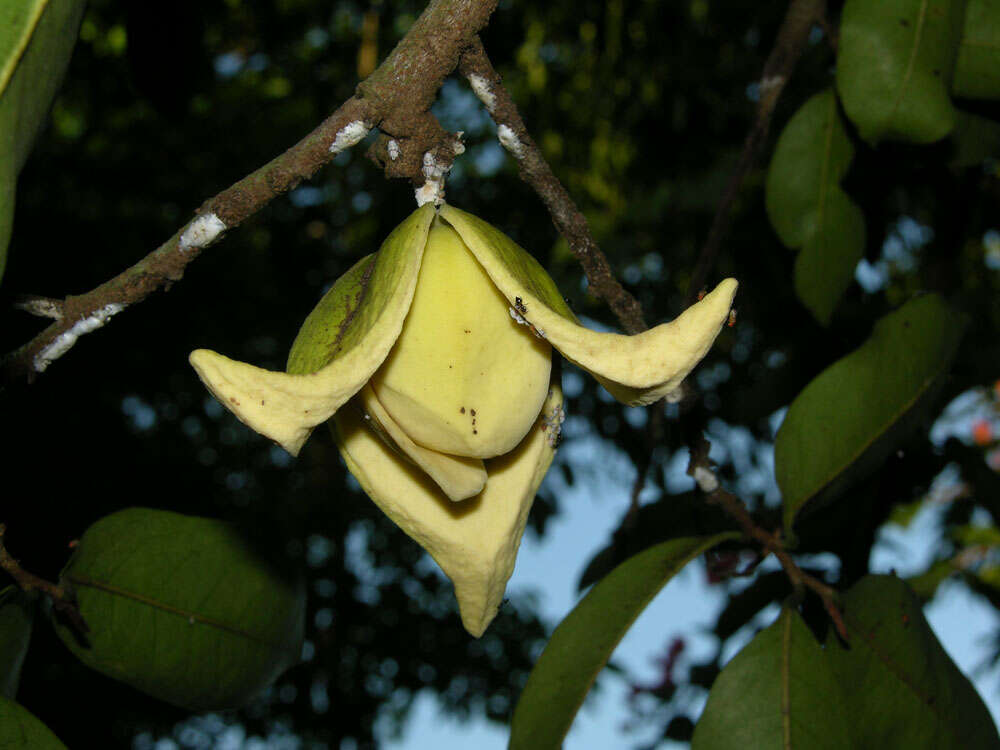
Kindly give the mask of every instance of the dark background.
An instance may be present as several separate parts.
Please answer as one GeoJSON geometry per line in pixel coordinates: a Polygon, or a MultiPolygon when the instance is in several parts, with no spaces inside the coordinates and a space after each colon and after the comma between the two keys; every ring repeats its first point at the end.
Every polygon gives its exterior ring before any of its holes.
{"type": "MultiPolygon", "coordinates": [[[[337,747],[344,737],[369,747],[375,715],[403,718],[416,691],[430,687],[448,711],[506,721],[547,633],[528,599],[511,601],[480,641],[470,639],[460,626],[450,585],[419,562],[424,552],[384,518],[348,478],[329,435],[319,430],[295,461],[213,403],[186,362],[188,351],[204,346],[268,368],[281,370],[291,339],[327,284],[377,245],[414,207],[411,185],[386,181],[358,148],[341,155],[313,181],[277,201],[205,253],[167,293],[158,293],[83,340],[32,385],[0,394],[0,419],[8,438],[2,462],[7,481],[0,508],[10,550],[31,570],[54,580],[69,554],[68,544],[96,519],[119,508],[139,505],[237,521],[277,563],[308,576],[310,658],[281,677],[271,691],[230,719],[264,735],[278,722],[304,738],[337,747]],[[344,539],[350,531],[364,540],[379,582],[374,591],[346,561],[344,539]]],[[[364,14],[378,15],[377,57],[384,57],[423,7],[422,3],[222,0],[133,3],[93,0],[49,125],[21,175],[8,271],[0,288],[0,351],[12,350],[44,324],[10,307],[16,294],[73,295],[98,285],[159,246],[208,198],[293,144],[354,92],[364,14]]],[[[616,272],[654,323],[674,317],[754,111],[754,86],[784,11],[783,3],[554,0],[541,4],[501,3],[482,39],[540,147],[583,211],[616,272]]],[[[682,419],[670,408],[663,433],[651,439],[589,380],[567,409],[638,462],[653,454],[648,481],[663,488],[666,462],[713,418],[745,427],[761,442],[774,440],[767,420],[827,364],[861,344],[875,319],[920,290],[936,290],[971,314],[971,326],[937,407],[968,388],[988,386],[999,376],[997,273],[984,267],[982,240],[1000,196],[995,164],[952,167],[950,142],[925,147],[886,144],[875,151],[860,144],[845,187],[866,212],[869,260],[876,262],[904,216],[932,230],[927,243],[904,241],[911,266],[889,263],[889,282],[869,293],[853,284],[826,330],[798,302],[791,285],[792,254],[779,244],[764,214],[762,186],[770,144],[735,205],[735,220],[711,280],[739,278],[738,325],[725,331],[698,372],[699,397],[682,419]]],[[[915,500],[946,465],[954,462],[973,489],[950,507],[935,550],[942,561],[956,552],[953,530],[967,524],[977,506],[997,513],[1000,484],[977,446],[958,440],[934,447],[921,429],[867,482],[801,536],[805,551],[832,550],[841,560],[827,576],[847,585],[865,572],[875,530],[895,506],[915,500]]],[[[609,311],[586,294],[581,272],[542,207],[495,142],[495,128],[462,80],[447,81],[437,107],[444,126],[465,131],[468,150],[448,182],[448,200],[500,227],[547,266],[579,314],[615,326],[609,311]]],[[[138,732],[186,737],[173,728],[188,715],[92,672],[74,660],[41,619],[34,633],[18,699],[71,746],[128,747],[138,732]]],[[[818,29],[777,109],[771,142],[798,105],[830,82],[834,54],[818,29]]],[[[707,662],[651,691],[665,709],[645,718],[684,738],[694,692],[676,693],[675,683],[709,685],[717,666],[707,662]]],[[[641,524],[625,523],[606,559],[622,559],[691,508],[687,495],[646,506],[641,524]]],[[[723,637],[789,590],[782,576],[761,576],[717,624],[723,637]]],[[[560,511],[560,500],[543,485],[526,533],[544,535],[547,520],[560,511]]],[[[579,570],[611,540],[580,540],[579,570]]],[[[759,492],[743,495],[764,520],[780,518],[759,492]]],[[[982,576],[967,582],[993,602],[1000,594],[982,576]]],[[[553,470],[574,481],[573,467],[557,457],[553,470]]],[[[719,468],[727,482],[740,479],[731,463],[719,468]]],[[[625,517],[628,497],[609,505],[625,517]]]]}

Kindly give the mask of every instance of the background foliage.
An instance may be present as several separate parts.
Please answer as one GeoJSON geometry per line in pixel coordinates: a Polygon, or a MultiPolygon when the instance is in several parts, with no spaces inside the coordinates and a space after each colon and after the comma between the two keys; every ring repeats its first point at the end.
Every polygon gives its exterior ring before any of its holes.
{"type": "MultiPolygon", "coordinates": [[[[786,522],[803,552],[832,552],[837,561],[821,574],[843,591],[864,579],[876,531],[890,519],[903,521],[932,499],[932,484],[947,468],[951,489],[928,572],[911,583],[924,601],[951,575],[996,606],[1000,601],[1000,461],[996,452],[999,350],[998,109],[991,100],[933,100],[953,128],[920,119],[914,137],[899,139],[907,123],[875,111],[856,116],[850,71],[838,68],[829,36],[817,28],[776,110],[774,131],[744,189],[714,275],[739,278],[738,323],[725,331],[695,376],[700,398],[686,413],[667,405],[665,427],[650,440],[644,416],[614,403],[588,378],[568,395],[579,429],[623,450],[647,473],[656,499],[630,511],[628,497],[614,498],[623,520],[612,540],[581,540],[578,563],[586,584],[681,528],[719,528],[694,495],[672,493],[671,462],[703,430],[719,445],[719,475],[769,527],[786,522]],[[935,292],[959,311],[930,316],[940,327],[928,378],[916,377],[905,431],[853,424],[861,441],[884,438],[884,449],[830,502],[795,520],[780,508],[766,455],[775,438],[775,418],[818,374],[868,341],[875,322],[920,292],[935,292]],[[829,227],[839,245],[824,248],[813,224],[783,227],[774,215],[783,190],[802,186],[835,195],[846,218],[829,227]],[[860,271],[841,274],[843,295],[811,295],[800,267],[824,251],[862,259],[860,271]],[[788,142],[807,118],[837,132],[836,166],[819,174],[788,142]],[[952,435],[930,442],[927,427],[961,393],[968,412],[952,416],[952,435]],[[756,446],[753,460],[740,460],[725,438],[737,432],[756,446]]],[[[413,544],[380,514],[348,477],[326,431],[318,431],[297,461],[242,426],[208,396],[187,364],[187,352],[204,346],[278,370],[299,325],[328,283],[378,244],[413,207],[410,186],[386,182],[358,147],[254,218],[191,266],[182,283],[136,307],[78,346],[27,390],[9,389],[0,398],[9,444],[2,459],[8,485],[0,509],[10,551],[33,571],[55,581],[71,555],[67,545],[101,517],[133,505],[231,521],[279,581],[299,577],[307,587],[304,658],[231,719],[262,735],[279,725],[309,741],[371,745],[375,716],[401,721],[418,690],[431,689],[449,711],[507,721],[548,634],[529,600],[511,602],[479,642],[461,630],[450,588],[413,544]]],[[[359,77],[390,49],[422,9],[423,3],[226,0],[148,4],[94,0],[88,4],[65,82],[34,150],[20,173],[13,236],[0,295],[0,351],[10,351],[33,335],[39,323],[10,306],[17,294],[72,295],[97,285],[160,244],[208,197],[292,144],[352,93],[359,77]]],[[[540,4],[501,3],[482,38],[544,154],[585,213],[602,248],[651,322],[674,318],[760,95],[757,79],[784,12],[784,3],[556,0],[540,4]]],[[[465,131],[468,149],[448,180],[449,200],[495,224],[543,261],[580,316],[614,326],[608,310],[587,295],[580,271],[537,200],[496,143],[494,127],[463,81],[447,81],[436,109],[445,127],[465,131]]],[[[167,734],[189,714],[85,668],[43,620],[33,630],[16,698],[69,746],[129,747],[136,733],[167,734]]],[[[690,738],[695,707],[722,667],[716,658],[666,682],[653,696],[664,736],[690,738]]],[[[792,593],[785,577],[763,572],[750,581],[718,580],[733,593],[714,628],[721,644],[766,606],[792,593]]],[[[797,613],[786,608],[772,630],[788,622],[805,660],[814,658],[809,633],[825,638],[826,615],[809,597],[797,613]]],[[[829,456],[830,424],[814,416],[800,424],[809,456],[829,456]]],[[[529,523],[542,536],[561,500],[544,484],[529,523]]],[[[840,54],[873,23],[847,11],[840,54]]],[[[883,388],[896,359],[856,375],[883,388]]],[[[571,483],[580,469],[557,456],[555,468],[571,483]]],[[[777,209],[809,216],[815,201],[777,209]]],[[[0,723],[20,708],[0,698],[0,723]]],[[[977,13],[990,13],[990,2],[970,0],[977,13]]]]}

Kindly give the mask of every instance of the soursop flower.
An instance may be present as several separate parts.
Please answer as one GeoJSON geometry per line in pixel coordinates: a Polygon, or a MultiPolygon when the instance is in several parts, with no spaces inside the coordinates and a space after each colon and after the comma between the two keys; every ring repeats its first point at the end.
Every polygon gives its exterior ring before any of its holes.
{"type": "Polygon", "coordinates": [[[304,323],[292,347],[285,373],[267,371],[208,350],[193,351],[189,360],[210,391],[243,422],[296,455],[314,428],[330,419],[337,445],[349,469],[372,500],[400,527],[427,550],[453,582],[464,627],[477,638],[494,618],[509,579],[534,495],[553,458],[564,413],[560,383],[553,376],[551,347],[592,375],[623,404],[646,405],[673,391],[706,353],[728,317],[737,283],[729,278],[675,320],[633,336],[594,332],[580,325],[544,269],[531,256],[488,223],[446,204],[436,208],[429,204],[418,209],[392,232],[379,251],[360,260],[333,285],[304,323]]]}

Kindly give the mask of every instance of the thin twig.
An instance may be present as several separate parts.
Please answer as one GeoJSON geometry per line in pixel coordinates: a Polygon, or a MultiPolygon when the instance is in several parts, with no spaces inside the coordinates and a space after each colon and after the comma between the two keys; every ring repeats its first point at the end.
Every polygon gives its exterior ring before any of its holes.
{"type": "Polygon", "coordinates": [[[606,302],[625,330],[634,334],[647,328],[639,302],[623,288],[615,276],[607,259],[592,236],[587,222],[545,160],[526,128],[517,108],[487,56],[480,39],[476,37],[461,56],[458,68],[460,73],[466,77],[496,123],[500,141],[516,160],[520,175],[537,193],[547,208],[557,230],[566,239],[570,249],[581,264],[589,284],[589,291],[606,302]]]}
{"type": "Polygon", "coordinates": [[[754,165],[761,148],[766,141],[775,107],[781,94],[804,50],[813,26],[826,20],[826,0],[792,0],[789,6],[773,47],[765,63],[759,82],[759,97],[755,118],[745,138],[737,165],[726,186],[713,220],[708,237],[702,250],[689,284],[685,306],[692,304],[705,286],[731,222],[731,209],[746,176],[754,165]]]}
{"type": "Polygon", "coordinates": [[[62,584],[54,584],[23,569],[17,560],[10,555],[3,542],[6,529],[5,524],[0,524],[0,568],[7,573],[24,592],[38,591],[50,597],[56,611],[66,616],[79,633],[84,634],[89,632],[89,628],[80,612],[73,589],[62,584]]]}
{"type": "Polygon", "coordinates": [[[114,278],[81,295],[67,297],[62,304],[62,317],[0,361],[0,384],[28,383],[74,345],[80,336],[104,326],[110,318],[181,278],[187,265],[205,248],[269,203],[315,173],[339,153],[362,140],[374,126],[395,137],[399,153],[385,173],[391,177],[407,177],[417,184],[423,183],[424,156],[429,152],[440,170],[449,167],[456,151],[456,137],[443,129],[428,111],[444,78],[454,70],[462,50],[486,24],[498,0],[433,0],[378,70],[358,86],[358,91],[310,134],[276,158],[203,203],[196,216],[153,252],[114,278]]]}
{"type": "Polygon", "coordinates": [[[33,295],[22,295],[15,298],[13,305],[15,309],[19,309],[32,315],[58,320],[63,317],[63,304],[62,300],[52,298],[33,295]]]}
{"type": "Polygon", "coordinates": [[[712,469],[708,455],[709,441],[701,436],[691,450],[691,457],[688,468],[688,474],[694,477],[705,495],[707,502],[720,506],[739,526],[745,537],[761,545],[764,556],[774,554],[796,592],[800,593],[807,589],[818,595],[842,639],[849,640],[847,629],[837,603],[838,594],[833,588],[803,571],[787,551],[779,533],[769,531],[756,524],[742,500],[722,488],[712,469]]]}

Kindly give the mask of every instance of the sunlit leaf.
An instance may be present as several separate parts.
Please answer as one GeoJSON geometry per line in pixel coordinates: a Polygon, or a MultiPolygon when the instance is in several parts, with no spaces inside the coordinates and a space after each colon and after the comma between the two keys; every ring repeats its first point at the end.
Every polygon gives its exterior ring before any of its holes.
{"type": "Polygon", "coordinates": [[[969,0],[966,10],[964,27],[955,68],[952,90],[956,96],[981,99],[1000,99],[1000,0],[969,0]]]}
{"type": "Polygon", "coordinates": [[[510,748],[537,750],[559,747],[588,691],[614,649],[636,618],[670,579],[695,557],[737,534],[726,533],[708,537],[675,539],[650,548],[626,561],[601,580],[559,625],[535,666],[521,695],[512,720],[510,748]]]}
{"type": "Polygon", "coordinates": [[[58,625],[59,636],[86,665],[163,700],[195,711],[240,706],[299,659],[303,634],[304,600],[302,589],[279,576],[247,544],[234,528],[224,522],[134,507],[103,518],[87,529],[61,578],[75,589],[82,614],[90,629],[86,645],[68,625],[58,625]]]}
{"type": "Polygon", "coordinates": [[[954,124],[954,111],[949,92],[962,29],[965,0],[848,0],[843,7],[837,61],[837,87],[847,114],[865,140],[875,143],[888,138],[925,144],[947,136],[954,124]]]}
{"type": "Polygon", "coordinates": [[[20,705],[0,695],[0,747],[4,750],[65,750],[65,745],[40,721],[20,705]]]}
{"type": "Polygon", "coordinates": [[[854,149],[839,111],[833,90],[829,89],[809,99],[790,120],[779,138],[769,170],[766,185],[766,204],[770,221],[784,244],[793,249],[801,248],[795,266],[794,281],[796,293],[803,303],[822,324],[827,324],[840,298],[853,279],[854,270],[864,251],[865,227],[863,213],[839,186],[854,156],[854,149]]]}
{"type": "Polygon", "coordinates": [[[892,576],[866,576],[848,591],[843,600],[844,616],[851,643],[846,649],[831,632],[826,645],[830,663],[841,686],[850,717],[854,748],[900,747],[933,750],[983,750],[1000,747],[1000,739],[988,710],[972,685],[956,666],[938,641],[923,615],[919,601],[904,582],[892,576]]]}
{"type": "Polygon", "coordinates": [[[811,750],[839,750],[855,747],[850,740],[849,727],[853,720],[847,711],[839,687],[821,646],[795,611],[785,607],[774,624],[761,632],[725,667],[713,686],[703,713],[695,728],[691,750],[742,750],[746,748],[775,748],[811,750]]]}
{"type": "Polygon", "coordinates": [[[3,273],[12,227],[16,180],[47,114],[70,58],[84,6],[84,0],[18,0],[0,4],[0,278],[3,273]]]}
{"type": "Polygon", "coordinates": [[[951,309],[938,295],[926,295],[914,299],[877,322],[869,339],[858,349],[829,367],[805,387],[792,403],[775,439],[775,476],[783,494],[785,525],[788,531],[808,501],[813,509],[877,466],[887,456],[921,413],[918,404],[948,369],[965,326],[965,317],[951,309]]]}
{"type": "Polygon", "coordinates": [[[30,639],[34,612],[34,603],[29,597],[13,585],[0,590],[0,695],[11,699],[15,697],[22,667],[30,639]]]}

